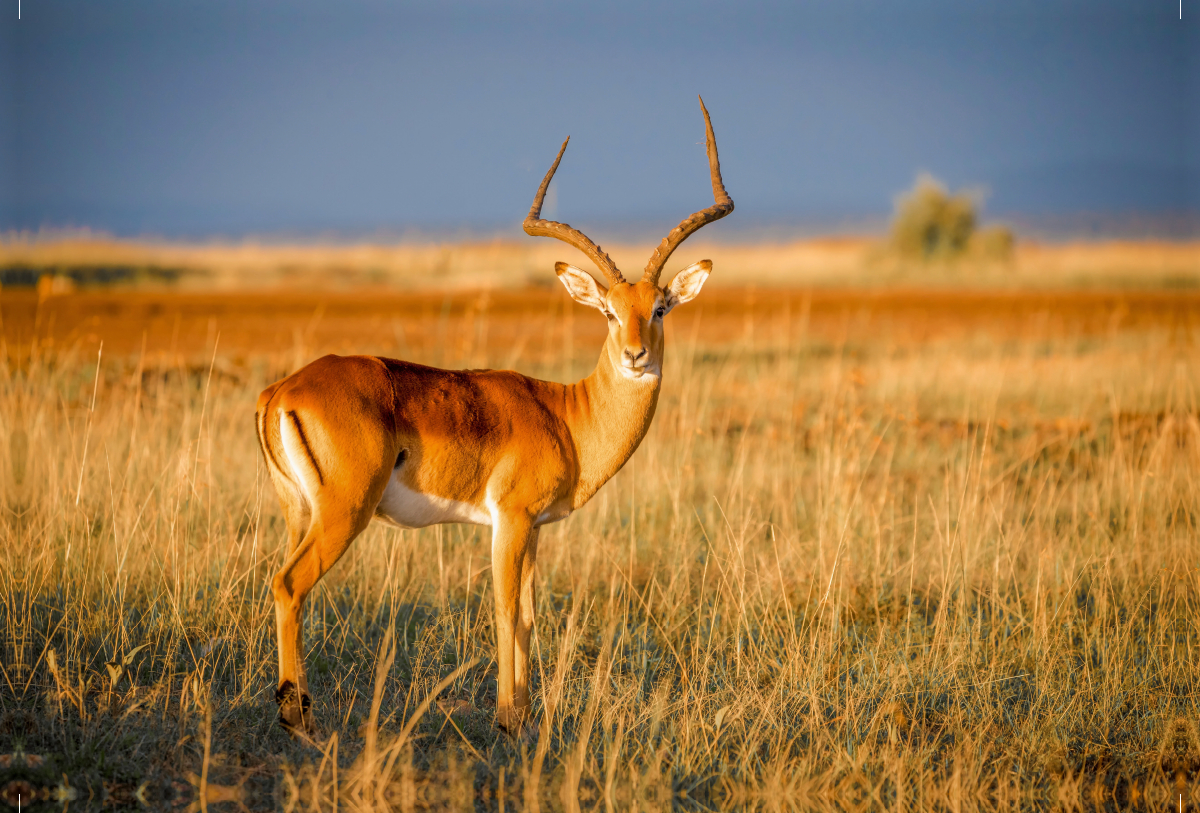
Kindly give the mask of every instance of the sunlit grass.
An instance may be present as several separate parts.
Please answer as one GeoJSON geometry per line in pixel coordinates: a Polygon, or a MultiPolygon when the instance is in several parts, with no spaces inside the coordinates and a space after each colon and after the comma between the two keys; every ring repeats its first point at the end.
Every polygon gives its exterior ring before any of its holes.
{"type": "MultiPolygon", "coordinates": [[[[1174,766],[1200,757],[1195,731],[1197,575],[1194,565],[1200,453],[1195,384],[1200,368],[1178,327],[1083,336],[905,342],[880,324],[857,324],[842,345],[810,338],[800,317],[774,315],[722,344],[706,344],[703,320],[679,319],[669,339],[665,389],[651,433],[628,465],[584,510],[542,531],[534,687],[538,735],[513,742],[493,729],[494,681],[488,531],[461,525],[406,532],[371,526],[309,599],[307,657],[320,737],[294,742],[276,726],[274,621],[267,581],[280,562],[284,527],[255,443],[253,404],[258,391],[293,365],[295,352],[232,354],[215,337],[206,358],[183,359],[154,348],[137,357],[107,358],[94,343],[41,355],[5,372],[0,391],[0,465],[5,503],[0,576],[4,637],[0,699],[7,750],[45,759],[23,769],[35,787],[159,799],[190,798],[203,777],[211,799],[237,797],[294,809],[485,805],[612,809],[693,804],[789,809],[822,804],[953,808],[1187,801],[1197,786],[1174,766]]],[[[511,362],[530,374],[561,379],[586,373],[596,351],[547,321],[548,356],[471,344],[467,356],[408,354],[413,360],[462,366],[511,362]]]]}
{"type": "MultiPolygon", "coordinates": [[[[433,290],[520,289],[530,285],[554,286],[553,263],[562,259],[587,267],[584,256],[554,241],[500,239],[456,242],[288,243],[253,242],[196,244],[118,240],[97,235],[63,236],[21,234],[0,235],[0,276],[12,275],[5,284],[30,284],[44,274],[43,295],[53,295],[73,288],[68,278],[86,285],[104,281],[178,286],[188,290],[226,290],[300,286],[309,290],[352,289],[365,286],[385,290],[433,290]],[[48,276],[60,276],[57,286],[48,276]]],[[[709,241],[702,235],[689,244],[688,257],[712,259],[719,270],[709,286],[918,285],[1042,288],[1088,286],[1200,288],[1200,246],[1197,242],[1095,241],[1043,244],[1018,237],[1014,252],[974,252],[968,260],[934,256],[933,262],[913,261],[897,255],[885,239],[862,236],[801,240],[709,241]]],[[[600,233],[594,235],[627,274],[642,267],[659,236],[621,244],[600,233]]]]}

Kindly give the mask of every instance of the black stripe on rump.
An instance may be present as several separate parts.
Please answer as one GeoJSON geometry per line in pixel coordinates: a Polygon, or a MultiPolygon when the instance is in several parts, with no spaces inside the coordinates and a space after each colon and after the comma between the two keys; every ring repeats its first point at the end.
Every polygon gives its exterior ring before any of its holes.
{"type": "Polygon", "coordinates": [[[265,458],[269,458],[270,454],[267,448],[264,430],[265,422],[265,417],[264,412],[260,412],[256,411],[256,431],[261,450],[265,458]]]}
{"type": "Polygon", "coordinates": [[[269,467],[277,471],[283,476],[290,481],[286,471],[280,466],[278,461],[275,457],[268,443],[266,419],[269,408],[268,404],[268,408],[256,413],[256,428],[262,453],[269,467]]]}
{"type": "Polygon", "coordinates": [[[323,475],[312,451],[297,415],[293,410],[286,413],[291,420],[297,432],[312,465],[317,474],[319,482],[322,486],[324,483],[323,475]]]}

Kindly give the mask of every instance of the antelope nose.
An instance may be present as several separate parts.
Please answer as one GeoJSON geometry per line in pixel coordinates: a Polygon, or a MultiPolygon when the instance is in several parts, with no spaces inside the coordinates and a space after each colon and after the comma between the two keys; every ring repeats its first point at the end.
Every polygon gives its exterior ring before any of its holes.
{"type": "Polygon", "coordinates": [[[645,356],[647,352],[646,347],[639,347],[637,348],[626,348],[624,351],[625,358],[630,365],[634,364],[645,356]]]}

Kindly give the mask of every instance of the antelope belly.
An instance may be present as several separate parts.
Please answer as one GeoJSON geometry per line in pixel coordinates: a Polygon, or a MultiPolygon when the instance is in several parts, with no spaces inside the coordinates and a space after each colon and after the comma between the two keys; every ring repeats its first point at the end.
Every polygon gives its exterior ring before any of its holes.
{"type": "Polygon", "coordinates": [[[543,511],[539,515],[536,520],[535,524],[539,526],[560,521],[572,513],[572,507],[569,500],[561,500],[543,511]]]}
{"type": "Polygon", "coordinates": [[[415,491],[403,485],[394,472],[375,512],[377,517],[403,528],[418,528],[441,523],[457,522],[480,525],[491,525],[491,516],[487,511],[471,504],[415,491]]]}

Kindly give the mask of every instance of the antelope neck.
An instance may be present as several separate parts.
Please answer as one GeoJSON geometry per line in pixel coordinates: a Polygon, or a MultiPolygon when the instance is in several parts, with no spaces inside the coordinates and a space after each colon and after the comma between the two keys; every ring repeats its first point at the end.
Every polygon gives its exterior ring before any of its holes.
{"type": "Polygon", "coordinates": [[[621,468],[637,448],[649,429],[656,409],[661,383],[661,365],[659,376],[645,375],[639,379],[628,379],[613,365],[607,344],[602,347],[600,358],[594,371],[588,377],[565,388],[566,408],[566,423],[577,451],[580,473],[573,500],[573,508],[580,508],[609,479],[621,468]]]}

